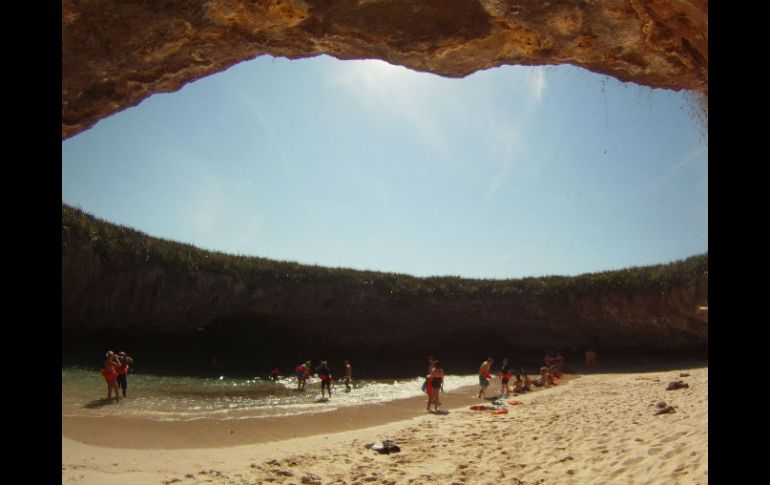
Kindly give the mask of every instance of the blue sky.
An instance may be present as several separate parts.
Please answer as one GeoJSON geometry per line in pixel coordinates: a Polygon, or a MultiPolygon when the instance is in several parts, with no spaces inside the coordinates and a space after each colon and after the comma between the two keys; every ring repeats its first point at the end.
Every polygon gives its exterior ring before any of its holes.
{"type": "Polygon", "coordinates": [[[62,143],[62,201],[112,222],[207,249],[320,265],[413,274],[497,278],[584,273],[674,261],[708,251],[708,154],[706,129],[696,121],[686,94],[637,86],[569,66],[530,67],[506,66],[455,79],[415,72],[379,61],[341,61],[325,56],[295,61],[264,56],[188,85],[177,92],[153,96],[62,143]]]}

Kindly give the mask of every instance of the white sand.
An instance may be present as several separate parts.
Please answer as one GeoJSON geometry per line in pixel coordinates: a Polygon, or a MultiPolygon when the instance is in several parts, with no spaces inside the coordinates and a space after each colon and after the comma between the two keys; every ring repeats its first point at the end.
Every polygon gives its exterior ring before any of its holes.
{"type": "Polygon", "coordinates": [[[708,484],[708,368],[645,373],[600,374],[581,377],[554,388],[515,397],[524,404],[510,407],[507,415],[470,411],[467,406],[453,409],[446,415],[428,414],[379,426],[338,433],[254,444],[213,448],[169,449],[143,449],[94,446],[62,436],[62,482],[82,484],[146,484],[157,483],[199,484],[209,483],[244,484],[262,483],[307,485],[314,484],[482,484],[708,484]],[[363,445],[388,438],[401,447],[401,452],[382,456],[363,445]],[[659,400],[674,406],[676,413],[655,415],[659,400]],[[690,388],[666,391],[667,383],[678,379],[688,383],[690,388]],[[689,377],[679,377],[680,372],[690,373],[689,377]]]}

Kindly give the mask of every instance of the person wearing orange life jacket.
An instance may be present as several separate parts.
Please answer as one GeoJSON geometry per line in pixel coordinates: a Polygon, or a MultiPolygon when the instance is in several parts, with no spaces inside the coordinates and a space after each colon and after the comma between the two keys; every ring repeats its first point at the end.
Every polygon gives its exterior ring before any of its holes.
{"type": "Polygon", "coordinates": [[[327,389],[330,399],[331,395],[331,386],[332,376],[329,369],[328,369],[326,361],[322,361],[318,367],[317,366],[316,372],[321,380],[321,385],[322,399],[324,396],[324,389],[327,389]]]}
{"type": "Polygon", "coordinates": [[[488,357],[486,360],[481,363],[479,370],[479,384],[480,388],[479,391],[478,398],[482,398],[485,390],[489,385],[490,381],[492,378],[491,371],[491,367],[494,361],[492,357],[488,357]]]}
{"type": "Polygon", "coordinates": [[[270,375],[270,379],[275,381],[279,379],[282,375],[282,374],[279,368],[277,367],[272,370],[270,375]]]}
{"type": "Polygon", "coordinates": [[[110,400],[113,389],[114,390],[116,401],[119,401],[119,393],[118,386],[116,381],[118,374],[117,368],[121,365],[117,355],[112,351],[108,351],[105,356],[105,360],[101,370],[101,374],[107,383],[108,393],[107,400],[110,400]]]}
{"type": "Polygon", "coordinates": [[[127,380],[127,375],[129,371],[129,366],[133,365],[134,361],[132,357],[128,356],[125,351],[121,351],[117,354],[120,365],[117,369],[118,374],[116,380],[118,386],[122,391],[123,398],[127,398],[127,389],[128,385],[127,380]]]}
{"type": "Polygon", "coordinates": [[[304,363],[299,363],[294,369],[297,380],[297,390],[303,390],[306,382],[308,369],[308,364],[304,363]]]}

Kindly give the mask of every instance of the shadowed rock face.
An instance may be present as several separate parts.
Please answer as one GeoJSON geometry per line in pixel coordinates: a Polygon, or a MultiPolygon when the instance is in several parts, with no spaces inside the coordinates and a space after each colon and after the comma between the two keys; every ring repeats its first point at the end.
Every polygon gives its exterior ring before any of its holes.
{"type": "MultiPolygon", "coordinates": [[[[346,279],[329,270],[328,276],[315,277],[298,264],[295,270],[214,271],[164,263],[149,251],[104,249],[123,244],[125,232],[110,241],[92,230],[82,231],[73,226],[62,230],[62,326],[65,353],[81,349],[96,355],[111,347],[131,348],[133,354],[157,350],[157,362],[196,358],[204,366],[212,356],[237,369],[320,356],[349,358],[372,365],[412,361],[421,366],[424,355],[449,355],[474,361],[490,352],[496,355],[539,355],[547,346],[577,353],[589,347],[643,354],[674,352],[704,355],[708,344],[708,322],[699,306],[708,300],[707,258],[688,277],[642,283],[586,283],[578,278],[565,278],[559,286],[512,284],[503,292],[491,291],[473,280],[458,280],[453,289],[402,290],[409,285],[391,283],[394,275],[357,272],[365,276],[346,279]]],[[[147,237],[141,248],[156,246],[158,241],[147,237]]],[[[181,252],[195,250],[181,245],[181,252]]]]}
{"type": "Polygon", "coordinates": [[[327,54],[340,59],[380,59],[412,69],[450,77],[462,77],[482,69],[503,65],[537,65],[570,64],[650,87],[693,90],[708,94],[708,2],[704,0],[334,0],[190,0],[118,1],[62,0],[62,138],[68,138],[92,126],[96,121],[135,104],[154,93],[175,91],[187,83],[263,54],[295,59],[327,54]]]}

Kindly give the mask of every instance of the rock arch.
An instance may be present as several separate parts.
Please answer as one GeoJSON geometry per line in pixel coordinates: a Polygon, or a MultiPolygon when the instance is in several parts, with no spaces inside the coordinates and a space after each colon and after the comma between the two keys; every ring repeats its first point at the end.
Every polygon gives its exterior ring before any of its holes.
{"type": "Polygon", "coordinates": [[[481,70],[502,65],[543,65],[570,64],[650,87],[693,90],[708,95],[708,0],[136,0],[62,0],[62,139],[68,138],[93,126],[98,120],[136,104],[154,93],[175,91],[187,83],[264,54],[295,59],[327,54],[340,59],[380,59],[412,69],[457,78],[481,70]]]}

